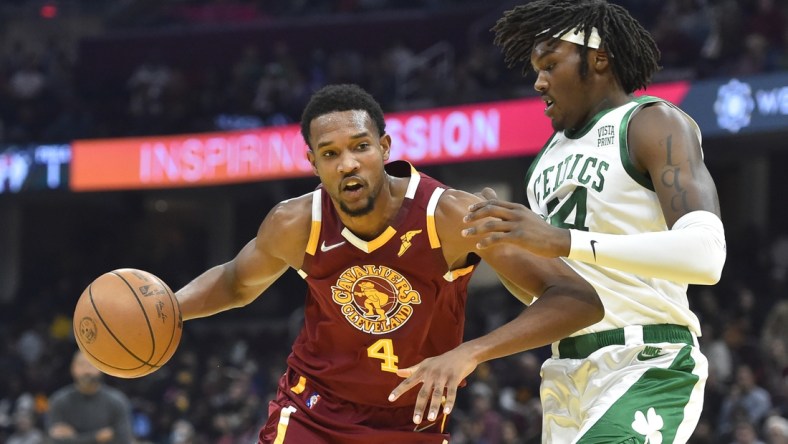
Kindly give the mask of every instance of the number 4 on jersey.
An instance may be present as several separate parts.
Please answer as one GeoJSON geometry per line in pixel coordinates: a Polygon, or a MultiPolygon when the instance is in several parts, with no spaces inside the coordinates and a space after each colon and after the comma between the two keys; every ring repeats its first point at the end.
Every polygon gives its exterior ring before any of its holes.
{"type": "Polygon", "coordinates": [[[557,198],[550,200],[547,204],[548,213],[552,215],[549,216],[549,223],[554,226],[568,229],[570,228],[584,231],[588,231],[588,227],[584,225],[587,213],[587,189],[583,187],[578,187],[564,199],[563,203],[557,198]],[[574,221],[567,220],[574,212],[574,221]],[[556,212],[552,212],[560,203],[561,205],[556,212]]]}
{"type": "Polygon", "coordinates": [[[381,365],[381,371],[396,372],[398,369],[397,365],[399,357],[393,353],[393,343],[391,339],[380,339],[370,346],[368,347],[367,351],[368,357],[382,360],[381,365]]]}

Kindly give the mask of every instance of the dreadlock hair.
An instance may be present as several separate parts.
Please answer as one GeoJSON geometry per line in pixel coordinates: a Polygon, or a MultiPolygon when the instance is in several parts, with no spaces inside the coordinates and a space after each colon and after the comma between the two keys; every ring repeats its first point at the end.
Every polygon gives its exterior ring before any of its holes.
{"type": "Polygon", "coordinates": [[[301,116],[301,134],[311,150],[310,137],[310,123],[317,117],[334,112],[357,110],[366,111],[374,123],[380,136],[385,135],[385,123],[381,106],[372,96],[356,84],[337,84],[325,86],[312,95],[301,116]]]}
{"type": "Polygon", "coordinates": [[[579,46],[581,56],[580,75],[585,78],[589,69],[587,60],[588,48],[588,40],[593,27],[597,28],[603,46],[612,56],[612,66],[614,74],[627,94],[649,85],[653,74],[659,69],[658,61],[660,53],[652,37],[622,6],[608,3],[604,0],[536,0],[516,7],[504,13],[491,30],[495,33],[494,43],[502,49],[507,66],[512,67],[519,63],[524,63],[522,71],[524,75],[530,66],[530,56],[535,45],[576,28],[585,34],[584,46],[579,46]]]}

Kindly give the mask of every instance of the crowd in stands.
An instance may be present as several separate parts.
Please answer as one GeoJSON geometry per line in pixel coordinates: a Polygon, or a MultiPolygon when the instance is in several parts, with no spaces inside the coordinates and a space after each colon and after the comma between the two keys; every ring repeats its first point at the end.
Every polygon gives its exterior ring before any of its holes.
{"type": "MultiPolygon", "coordinates": [[[[729,238],[729,255],[721,282],[713,287],[690,287],[690,303],[702,321],[701,347],[710,362],[703,414],[691,444],[746,443],[785,444],[788,440],[788,297],[788,236],[784,235],[755,242],[731,234],[729,238]]],[[[218,316],[219,323],[186,322],[181,345],[171,361],[154,373],[139,379],[106,378],[107,383],[124,391],[133,404],[133,431],[139,443],[165,444],[206,443],[236,444],[253,442],[267,414],[267,403],[273,396],[291,344],[300,322],[300,307],[286,306],[261,317],[254,305],[218,316]]],[[[11,435],[44,428],[49,396],[71,380],[68,369],[75,346],[70,318],[76,296],[92,277],[85,271],[59,277],[59,282],[28,282],[19,298],[0,307],[0,442],[11,442],[11,435]]],[[[470,377],[449,423],[454,444],[528,444],[540,442],[541,413],[539,401],[540,365],[550,355],[547,347],[482,364],[470,377]]],[[[478,336],[502,323],[522,309],[518,301],[499,287],[475,289],[469,297],[466,337],[478,336]]],[[[197,256],[162,257],[150,263],[150,250],[126,254],[127,264],[144,264],[147,269],[162,272],[176,289],[205,266],[197,256]],[[176,268],[185,274],[181,277],[167,270],[176,268]]],[[[263,300],[280,304],[286,298],[298,302],[297,294],[305,294],[303,284],[294,279],[264,295],[263,300]]],[[[90,265],[91,259],[73,250],[59,260],[90,265]]],[[[134,223],[140,232],[157,231],[150,221],[134,223]]],[[[186,238],[183,243],[199,245],[203,240],[186,238]]]]}
{"type": "MultiPolygon", "coordinates": [[[[504,67],[498,51],[486,40],[473,40],[439,64],[412,70],[407,89],[402,89],[401,67],[418,65],[421,52],[395,41],[370,53],[348,49],[299,53],[283,41],[264,49],[255,42],[243,42],[234,63],[218,68],[207,63],[199,72],[169,63],[166,54],[152,51],[146,60],[99,94],[84,85],[92,80],[78,78],[80,57],[54,37],[36,53],[21,41],[11,43],[0,57],[0,144],[68,141],[73,139],[225,130],[296,122],[310,93],[327,83],[357,82],[372,92],[389,111],[512,98],[532,94],[531,81],[504,67]]],[[[690,300],[704,327],[701,346],[711,362],[703,416],[691,442],[697,444],[788,444],[788,235],[772,234],[757,243],[731,234],[724,278],[714,287],[690,287],[690,300]]],[[[298,324],[298,309],[288,306],[279,310],[279,322],[256,322],[249,328],[204,329],[187,322],[182,343],[172,360],[160,370],[144,378],[129,380],[107,378],[108,384],[120,388],[133,401],[133,432],[141,444],[253,443],[266,414],[298,324]]],[[[70,324],[74,298],[92,275],[78,270],[93,258],[80,256],[78,247],[59,258],[69,278],[44,271],[27,273],[16,300],[0,304],[0,442],[35,443],[44,425],[49,395],[70,381],[68,367],[75,345],[70,324]]],[[[662,51],[664,68],[658,80],[697,79],[788,70],[787,7],[775,0],[631,0],[621,2],[650,27],[662,51]]],[[[539,369],[550,350],[540,349],[481,365],[467,382],[449,424],[454,444],[528,444],[540,442],[539,369]]],[[[108,12],[107,23],[125,29],[243,22],[254,23],[307,15],[338,13],[354,16],[403,6],[439,10],[475,2],[456,0],[312,0],[286,1],[180,0],[163,9],[158,1],[129,1],[108,12]]],[[[520,304],[501,289],[488,289],[482,298],[469,296],[467,337],[474,337],[504,323],[520,304]]],[[[186,237],[169,247],[184,249],[177,258],[149,251],[128,253],[127,261],[157,270],[180,269],[170,283],[175,289],[207,266],[184,246],[200,244],[204,239],[186,237]]],[[[123,221],[131,231],[154,230],[143,221],[123,221]]],[[[100,233],[69,241],[78,244],[100,233]]]]}
{"type": "MultiPolygon", "coordinates": [[[[293,51],[289,42],[236,41],[226,51],[236,56],[227,63],[218,64],[209,59],[184,65],[173,62],[171,57],[154,47],[134,66],[111,80],[102,80],[102,68],[87,72],[78,68],[83,54],[53,36],[39,49],[33,50],[20,41],[11,42],[0,58],[0,143],[17,144],[31,141],[61,143],[74,139],[209,131],[255,127],[297,122],[309,94],[327,83],[354,82],[366,87],[389,111],[504,99],[533,94],[531,77],[522,78],[518,69],[506,69],[488,31],[457,39],[463,44],[437,44],[441,57],[428,58],[426,50],[376,36],[376,47],[362,51],[347,47],[328,49],[318,44],[312,51],[293,51]]],[[[621,2],[649,27],[662,52],[663,69],[656,81],[749,75],[788,69],[788,39],[786,6],[775,0],[630,0],[621,2]]],[[[167,9],[158,2],[132,1],[105,20],[106,33],[177,26],[201,30],[200,12],[183,13],[185,9],[246,7],[259,12],[265,3],[272,19],[293,20],[292,15],[345,12],[343,26],[353,26],[356,22],[382,19],[372,11],[395,7],[393,1],[347,1],[305,0],[298,2],[213,1],[174,1],[167,9]],[[160,16],[160,20],[145,20],[128,11],[136,7],[160,16]],[[116,17],[127,17],[121,24],[116,17]]],[[[444,9],[474,6],[479,1],[406,1],[412,7],[433,7],[436,22],[444,9]]],[[[227,26],[240,26],[230,13],[227,18],[217,13],[215,19],[227,26]]],[[[269,22],[251,21],[260,27],[269,22]]]]}

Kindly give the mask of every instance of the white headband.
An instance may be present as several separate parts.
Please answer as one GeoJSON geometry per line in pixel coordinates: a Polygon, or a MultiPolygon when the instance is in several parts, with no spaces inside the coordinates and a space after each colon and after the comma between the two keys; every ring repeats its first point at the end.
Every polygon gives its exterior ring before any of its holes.
{"type": "MultiPolygon", "coordinates": [[[[555,34],[553,37],[583,46],[585,43],[585,34],[576,27],[575,27],[564,33],[561,31],[555,34]]],[[[592,27],[587,46],[594,49],[598,49],[601,44],[601,38],[596,27],[592,27]]],[[[542,35],[546,30],[541,33],[542,35]]]]}

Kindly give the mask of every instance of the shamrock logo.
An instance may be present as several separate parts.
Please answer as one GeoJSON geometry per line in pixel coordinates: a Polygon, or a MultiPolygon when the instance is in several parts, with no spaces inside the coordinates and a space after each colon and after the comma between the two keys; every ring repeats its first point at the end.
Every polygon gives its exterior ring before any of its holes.
{"type": "Polygon", "coordinates": [[[664,427],[664,422],[661,416],[657,415],[654,408],[652,407],[648,409],[646,416],[640,411],[635,412],[635,419],[632,424],[632,428],[638,433],[646,437],[645,444],[662,444],[662,433],[659,431],[664,427]]]}

